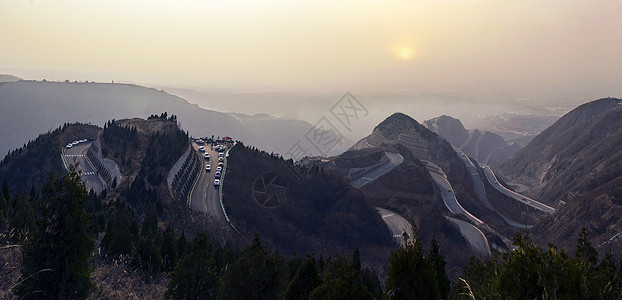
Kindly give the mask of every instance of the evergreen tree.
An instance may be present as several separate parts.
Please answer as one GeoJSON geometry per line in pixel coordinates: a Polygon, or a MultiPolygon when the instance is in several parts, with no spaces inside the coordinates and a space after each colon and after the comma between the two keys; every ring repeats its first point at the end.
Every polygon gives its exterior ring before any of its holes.
{"type": "MultiPolygon", "coordinates": [[[[360,276],[360,270],[357,270],[355,259],[349,260],[342,257],[338,257],[329,261],[324,268],[323,277],[323,283],[313,290],[308,299],[373,299],[374,297],[372,293],[368,291],[366,287],[363,283],[360,276]]],[[[357,256],[353,254],[353,259],[357,256]]]]}
{"type": "Polygon", "coordinates": [[[182,232],[178,239],[177,240],[177,247],[178,257],[182,257],[185,253],[186,250],[187,240],[185,236],[185,232],[183,230],[182,232]]]}
{"type": "Polygon", "coordinates": [[[33,232],[36,230],[35,217],[33,206],[28,194],[24,193],[19,193],[16,197],[10,219],[10,224],[9,236],[13,242],[20,243],[26,241],[29,236],[32,236],[33,232]]]}
{"type": "Polygon", "coordinates": [[[9,207],[8,202],[9,201],[4,198],[4,194],[0,191],[0,229],[3,229],[4,227],[8,222],[8,215],[9,207]]]}
{"type": "Polygon", "coordinates": [[[11,198],[11,196],[7,180],[6,181],[6,176],[3,180],[2,187],[2,194],[7,201],[9,201],[11,198]]]}
{"type": "Polygon", "coordinates": [[[444,256],[440,254],[440,248],[438,242],[432,238],[430,251],[426,259],[433,265],[436,273],[436,281],[438,282],[440,293],[441,299],[448,299],[449,294],[450,290],[450,282],[447,277],[445,268],[446,264],[444,256]]]}
{"type": "Polygon", "coordinates": [[[162,266],[163,270],[168,271],[172,271],[177,263],[178,255],[177,245],[176,244],[174,231],[168,226],[164,233],[162,240],[161,250],[162,254],[162,266]]]}
{"type": "Polygon", "coordinates": [[[463,268],[462,274],[454,286],[451,299],[471,299],[470,295],[472,294],[478,299],[499,299],[500,296],[498,291],[499,287],[498,283],[499,279],[499,256],[494,256],[490,259],[485,261],[475,257],[471,257],[469,263],[465,266],[463,268]]]}
{"type": "Polygon", "coordinates": [[[404,247],[392,252],[389,258],[389,262],[388,277],[386,283],[385,294],[387,298],[394,299],[440,299],[440,292],[434,265],[428,260],[424,258],[423,250],[418,240],[414,242],[408,243],[404,247]]]}
{"type": "Polygon", "coordinates": [[[91,279],[91,270],[89,262],[94,246],[94,239],[87,233],[90,217],[86,212],[87,194],[79,176],[72,167],[69,172],[68,176],[62,179],[50,174],[42,191],[41,217],[37,221],[37,230],[24,246],[22,251],[23,261],[21,275],[22,282],[14,289],[14,293],[21,298],[60,299],[86,299],[95,287],[91,279]]]}
{"type": "Polygon", "coordinates": [[[177,265],[171,275],[171,280],[168,285],[168,289],[165,295],[167,298],[180,299],[213,299],[218,295],[220,287],[219,273],[213,257],[213,247],[206,233],[200,233],[195,237],[190,246],[188,254],[183,257],[177,265]]]}
{"type": "Polygon", "coordinates": [[[299,267],[297,272],[289,284],[285,292],[285,299],[289,300],[298,299],[308,299],[313,290],[323,282],[319,274],[319,273],[315,259],[312,257],[308,257],[299,267]]]}
{"type": "Polygon", "coordinates": [[[271,250],[261,243],[257,234],[251,245],[243,250],[240,256],[235,263],[231,265],[223,275],[223,287],[220,294],[225,298],[236,299],[276,299],[281,291],[283,280],[284,259],[281,255],[271,250]]]}

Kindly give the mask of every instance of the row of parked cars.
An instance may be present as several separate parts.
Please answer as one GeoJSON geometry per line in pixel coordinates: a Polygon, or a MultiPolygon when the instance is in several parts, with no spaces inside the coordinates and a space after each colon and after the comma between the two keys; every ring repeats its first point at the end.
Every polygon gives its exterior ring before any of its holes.
{"type": "Polygon", "coordinates": [[[73,147],[74,146],[80,144],[78,143],[83,143],[93,139],[79,139],[81,140],[77,140],[70,143],[66,145],[66,149],[67,147],[68,149],[73,147]]]}

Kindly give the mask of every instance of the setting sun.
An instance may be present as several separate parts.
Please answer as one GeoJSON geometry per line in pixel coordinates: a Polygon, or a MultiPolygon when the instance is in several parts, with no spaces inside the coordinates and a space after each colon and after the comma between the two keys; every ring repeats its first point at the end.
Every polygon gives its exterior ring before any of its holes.
{"type": "Polygon", "coordinates": [[[401,49],[399,54],[402,59],[409,59],[411,56],[411,50],[407,48],[403,48],[401,49]]]}

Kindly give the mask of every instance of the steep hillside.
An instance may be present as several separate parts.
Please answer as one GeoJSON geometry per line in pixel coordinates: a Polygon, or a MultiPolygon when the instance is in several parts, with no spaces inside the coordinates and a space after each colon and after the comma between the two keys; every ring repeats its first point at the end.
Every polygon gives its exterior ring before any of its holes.
{"type": "Polygon", "coordinates": [[[232,222],[242,235],[250,240],[255,232],[286,253],[313,253],[332,256],[336,253],[347,253],[360,246],[364,261],[379,267],[383,266],[386,255],[393,246],[391,235],[380,217],[368,203],[362,193],[328,172],[317,168],[309,169],[294,167],[290,161],[250,148],[238,143],[229,153],[226,177],[224,181],[223,194],[225,208],[232,222]]]}
{"type": "MultiPolygon", "coordinates": [[[[352,157],[362,158],[369,157],[370,165],[375,162],[370,158],[379,150],[398,153],[405,159],[402,163],[386,174],[361,188],[373,206],[389,209],[403,216],[415,226],[421,239],[426,243],[435,238],[440,243],[448,262],[448,269],[450,276],[457,276],[461,267],[467,262],[470,255],[479,255],[471,249],[456,227],[444,217],[451,214],[444,203],[443,192],[434,181],[422,161],[431,161],[443,169],[461,206],[469,212],[504,234],[510,235],[514,233],[495,212],[487,208],[477,197],[469,171],[449,143],[405,114],[397,113],[390,116],[376,127],[370,136],[362,139],[349,151],[337,157],[326,160],[323,164],[324,168],[343,168],[340,162],[352,157]]],[[[490,243],[502,244],[494,234],[486,233],[490,243]]],[[[357,166],[362,164],[356,160],[357,166]]]]}
{"type": "Polygon", "coordinates": [[[387,118],[377,126],[373,130],[371,135],[364,139],[364,143],[359,142],[355,147],[360,149],[377,147],[382,148],[398,145],[406,148],[414,158],[421,160],[428,160],[440,166],[447,173],[450,183],[456,186],[457,190],[466,201],[470,199],[475,199],[475,193],[473,189],[473,185],[468,171],[449,143],[437,134],[424,127],[415,120],[409,116],[401,113],[395,113],[387,118]]]}
{"type": "Polygon", "coordinates": [[[495,166],[504,161],[515,153],[521,148],[518,144],[506,142],[502,136],[485,130],[466,130],[460,120],[445,115],[422,122],[422,124],[432,131],[438,134],[454,146],[459,148],[471,157],[483,163],[495,166]]]}
{"type": "Polygon", "coordinates": [[[50,82],[21,81],[0,83],[0,153],[4,153],[19,146],[40,133],[68,122],[77,122],[97,124],[104,124],[107,120],[140,117],[166,112],[177,115],[182,122],[181,126],[193,136],[230,136],[271,152],[286,153],[297,139],[304,141],[303,135],[311,128],[311,124],[305,122],[271,118],[262,120],[263,127],[258,127],[256,122],[242,122],[237,118],[227,114],[204,109],[189,103],[183,99],[160,90],[127,84],[50,82]],[[273,131],[263,129],[276,128],[290,128],[276,136],[273,131]]]}
{"type": "Polygon", "coordinates": [[[538,136],[514,157],[503,164],[499,171],[509,179],[526,183],[532,186],[530,194],[544,202],[561,207],[556,214],[537,227],[543,236],[562,244],[578,233],[581,227],[587,227],[594,232],[592,236],[599,244],[622,230],[622,223],[619,217],[622,212],[622,154],[622,103],[621,99],[607,98],[581,105],[561,118],[554,124],[538,136]]]}
{"type": "Polygon", "coordinates": [[[46,179],[49,172],[59,175],[65,174],[65,170],[61,158],[62,149],[70,142],[80,139],[95,137],[101,129],[95,125],[77,124],[66,124],[54,130],[44,134],[39,135],[36,139],[30,141],[22,147],[9,152],[0,163],[0,180],[6,178],[9,185],[15,192],[29,189],[33,186],[41,186],[46,179]]]}

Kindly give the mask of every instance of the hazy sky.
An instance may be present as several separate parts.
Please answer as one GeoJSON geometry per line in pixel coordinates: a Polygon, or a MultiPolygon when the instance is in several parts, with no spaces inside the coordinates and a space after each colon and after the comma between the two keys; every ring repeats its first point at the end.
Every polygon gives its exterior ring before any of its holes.
{"type": "Polygon", "coordinates": [[[30,78],[139,82],[146,84],[228,89],[354,91],[407,93],[419,90],[483,93],[554,90],[587,94],[620,96],[622,77],[622,0],[522,0],[518,1],[480,0],[339,1],[213,0],[119,0],[94,1],[74,0],[2,0],[0,4],[0,71],[30,78]]]}

